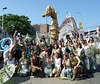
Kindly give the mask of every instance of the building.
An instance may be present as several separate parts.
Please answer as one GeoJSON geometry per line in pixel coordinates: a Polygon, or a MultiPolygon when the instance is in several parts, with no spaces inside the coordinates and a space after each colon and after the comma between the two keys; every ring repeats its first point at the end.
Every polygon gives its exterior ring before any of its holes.
{"type": "Polygon", "coordinates": [[[36,36],[36,40],[39,41],[43,35],[44,36],[47,38],[49,37],[49,25],[47,24],[32,24],[32,33],[36,36]]]}
{"type": "Polygon", "coordinates": [[[48,33],[49,31],[49,25],[47,24],[32,24],[32,32],[36,37],[36,32],[44,33],[48,33]]]}

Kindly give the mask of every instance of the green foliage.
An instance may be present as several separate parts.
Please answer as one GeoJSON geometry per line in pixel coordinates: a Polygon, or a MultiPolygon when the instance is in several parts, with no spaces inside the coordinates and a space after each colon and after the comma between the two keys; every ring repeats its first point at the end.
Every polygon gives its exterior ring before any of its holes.
{"type": "MultiPolygon", "coordinates": [[[[18,32],[22,32],[24,35],[28,33],[30,33],[31,25],[30,26],[31,21],[29,21],[29,18],[23,15],[21,16],[16,15],[12,14],[8,14],[6,15],[5,13],[4,18],[4,31],[8,32],[8,33],[10,36],[13,35],[14,31],[17,30],[18,32]]],[[[0,16],[0,25],[2,25],[2,16],[0,16]]]]}

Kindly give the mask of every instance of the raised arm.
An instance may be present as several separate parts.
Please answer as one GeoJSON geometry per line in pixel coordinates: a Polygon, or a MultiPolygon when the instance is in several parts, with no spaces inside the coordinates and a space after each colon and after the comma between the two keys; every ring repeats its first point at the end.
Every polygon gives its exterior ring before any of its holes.
{"type": "Polygon", "coordinates": [[[14,43],[10,48],[9,52],[12,52],[16,45],[16,42],[14,42],[14,43]]]}
{"type": "Polygon", "coordinates": [[[16,40],[17,30],[16,29],[13,36],[14,42],[16,40]]]}

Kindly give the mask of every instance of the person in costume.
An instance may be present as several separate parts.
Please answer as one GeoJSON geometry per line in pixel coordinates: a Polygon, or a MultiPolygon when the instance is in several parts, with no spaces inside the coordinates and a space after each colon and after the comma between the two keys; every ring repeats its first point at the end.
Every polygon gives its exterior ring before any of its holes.
{"type": "Polygon", "coordinates": [[[83,71],[83,66],[79,64],[81,63],[81,62],[78,56],[74,56],[76,55],[73,53],[71,53],[70,56],[70,61],[72,70],[73,76],[71,80],[73,80],[71,81],[75,80],[77,73],[78,75],[81,71],[82,69],[83,71]]]}
{"type": "Polygon", "coordinates": [[[12,56],[14,55],[10,52],[8,53],[8,57],[4,62],[4,66],[11,64],[15,65],[15,69],[17,70],[17,65],[15,57],[12,56]]]}
{"type": "Polygon", "coordinates": [[[57,44],[54,44],[54,49],[52,49],[52,52],[51,57],[54,57],[56,52],[60,55],[60,49],[59,49],[57,44]]]}
{"type": "Polygon", "coordinates": [[[73,77],[72,76],[72,72],[71,68],[70,61],[68,58],[68,55],[64,54],[64,57],[62,58],[64,58],[62,62],[64,68],[63,69],[60,75],[61,79],[65,79],[73,77]]]}
{"type": "Polygon", "coordinates": [[[61,49],[61,55],[62,61],[64,59],[63,56],[66,52],[66,47],[64,46],[64,42],[62,42],[61,49]]]}
{"type": "Polygon", "coordinates": [[[41,66],[40,63],[40,59],[41,58],[37,57],[37,51],[34,51],[34,54],[32,58],[31,59],[31,68],[32,66],[31,73],[32,77],[33,75],[36,76],[41,76],[39,77],[43,76],[42,70],[43,71],[41,66]]]}
{"type": "Polygon", "coordinates": [[[32,40],[32,43],[31,48],[33,48],[36,52],[36,48],[37,49],[35,40],[32,40]]]}
{"type": "Polygon", "coordinates": [[[97,63],[96,54],[95,53],[97,48],[96,47],[96,43],[95,45],[93,37],[90,37],[89,40],[88,47],[92,49],[93,49],[94,53],[94,55],[91,59],[90,64],[91,62],[91,69],[90,67],[91,71],[90,69],[91,73],[93,69],[96,69],[97,67],[97,63]],[[95,49],[94,50],[94,48],[95,48],[95,49]]]}
{"type": "Polygon", "coordinates": [[[47,53],[49,52],[45,52],[45,57],[43,59],[43,66],[44,72],[46,77],[50,76],[50,74],[52,71],[52,61],[49,54],[47,53]]]}
{"type": "Polygon", "coordinates": [[[80,58],[81,50],[82,52],[82,47],[81,43],[78,43],[76,49],[76,56],[77,54],[80,58]]]}
{"type": "Polygon", "coordinates": [[[74,52],[74,48],[72,40],[68,41],[68,49],[71,51],[69,52],[74,52]]]}
{"type": "Polygon", "coordinates": [[[24,50],[22,53],[22,57],[20,58],[19,63],[18,72],[17,72],[19,76],[27,76],[28,74],[29,66],[29,62],[27,58],[26,53],[24,50]]]}
{"type": "Polygon", "coordinates": [[[61,67],[61,58],[59,58],[59,55],[56,51],[54,59],[54,68],[50,75],[51,78],[54,74],[56,78],[57,77],[60,75],[61,67]]]}
{"type": "Polygon", "coordinates": [[[43,52],[46,46],[47,46],[47,41],[46,43],[45,38],[46,37],[42,36],[42,44],[41,49],[43,52]]]}
{"type": "Polygon", "coordinates": [[[93,37],[90,37],[89,40],[88,44],[89,48],[94,47],[96,47],[96,45],[95,45],[93,37]]]}

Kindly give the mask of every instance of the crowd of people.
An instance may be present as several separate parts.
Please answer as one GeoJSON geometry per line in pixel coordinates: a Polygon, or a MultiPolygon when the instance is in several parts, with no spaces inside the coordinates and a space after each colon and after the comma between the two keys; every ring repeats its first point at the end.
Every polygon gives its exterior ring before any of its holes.
{"type": "MultiPolygon", "coordinates": [[[[96,69],[97,64],[96,63],[96,55],[99,56],[98,52],[94,54],[93,52],[93,56],[90,57],[86,56],[85,51],[85,50],[93,48],[98,49],[98,48],[92,37],[89,38],[89,40],[84,40],[84,38],[79,38],[77,37],[73,39],[67,38],[65,39],[63,41],[63,38],[57,42],[56,41],[54,38],[54,42],[50,44],[45,41],[45,37],[41,37],[41,40],[38,42],[34,41],[36,40],[32,40],[24,39],[21,35],[16,41],[16,35],[14,38],[14,43],[8,50],[3,53],[4,61],[4,66],[8,65],[9,64],[14,64],[16,67],[16,73],[20,76],[22,77],[30,75],[36,77],[44,77],[42,76],[49,77],[61,77],[61,79],[68,79],[75,80],[76,77],[89,76],[90,73],[95,69],[96,69]],[[65,40],[66,40],[66,42],[64,41],[65,40]]],[[[90,55],[91,53],[92,52],[87,53],[90,55]]]]}

